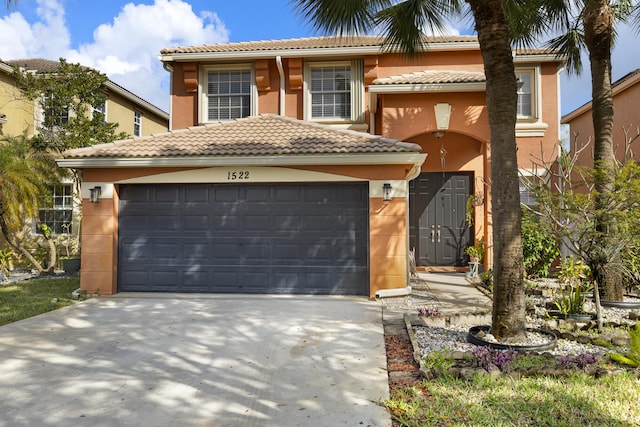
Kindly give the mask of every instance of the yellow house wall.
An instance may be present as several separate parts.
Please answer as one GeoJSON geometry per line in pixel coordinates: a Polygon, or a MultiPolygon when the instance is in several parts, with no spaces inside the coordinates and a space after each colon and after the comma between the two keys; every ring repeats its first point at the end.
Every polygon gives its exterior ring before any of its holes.
{"type": "Polygon", "coordinates": [[[15,81],[12,76],[5,73],[0,72],[0,113],[6,114],[7,123],[0,126],[0,135],[11,136],[15,136],[22,135],[26,131],[28,135],[32,135],[34,131],[34,102],[24,99],[15,85],[15,81]]]}
{"type": "Polygon", "coordinates": [[[129,136],[133,136],[134,126],[134,111],[140,111],[142,114],[142,126],[141,130],[142,136],[157,133],[168,132],[168,121],[122,97],[114,93],[110,93],[107,102],[107,122],[118,123],[117,132],[126,132],[129,136]]]}

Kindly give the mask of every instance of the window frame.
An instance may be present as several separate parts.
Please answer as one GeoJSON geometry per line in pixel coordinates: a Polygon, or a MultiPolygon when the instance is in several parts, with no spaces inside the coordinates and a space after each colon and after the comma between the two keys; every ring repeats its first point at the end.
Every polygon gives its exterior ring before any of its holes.
{"type": "Polygon", "coordinates": [[[304,116],[305,120],[321,123],[335,123],[340,124],[365,123],[365,94],[364,81],[363,60],[355,60],[329,61],[311,61],[305,62],[304,71],[304,116]],[[320,68],[337,67],[338,66],[349,66],[351,75],[350,84],[350,116],[345,118],[337,117],[315,118],[312,114],[312,101],[311,80],[312,69],[320,68]]]}
{"type": "MultiPolygon", "coordinates": [[[[38,210],[38,223],[47,225],[51,229],[53,234],[60,235],[73,235],[75,199],[74,183],[68,182],[63,182],[50,185],[51,193],[44,196],[42,203],[38,210]],[[60,221],[56,219],[56,212],[65,212],[69,212],[69,221],[60,221]],[[42,217],[50,212],[53,218],[50,222],[42,217]],[[62,190],[62,194],[57,194],[58,189],[62,190]],[[55,203],[59,198],[63,203],[55,203]]],[[[38,229],[37,233],[42,233],[38,229]]]]}
{"type": "Polygon", "coordinates": [[[519,78],[523,74],[528,74],[530,77],[530,84],[529,93],[531,106],[530,107],[530,115],[520,114],[521,98],[525,93],[523,93],[521,88],[518,88],[518,112],[517,119],[520,121],[538,121],[540,117],[540,90],[539,92],[540,71],[539,67],[524,67],[515,69],[516,78],[519,78]]]}
{"type": "Polygon", "coordinates": [[[99,106],[96,106],[92,105],[91,108],[91,118],[94,118],[96,113],[98,113],[103,115],[103,122],[107,122],[107,99],[105,98],[103,103],[99,106]]]}
{"type": "MultiPolygon", "coordinates": [[[[521,115],[517,115],[516,128],[516,137],[544,137],[549,125],[542,121],[542,97],[541,82],[542,78],[540,65],[524,65],[515,69],[516,77],[520,74],[525,73],[529,73],[531,77],[531,116],[521,115]]],[[[520,101],[518,101],[518,109],[520,105],[520,101]]]]}
{"type": "Polygon", "coordinates": [[[138,111],[139,110],[134,110],[133,131],[133,135],[134,137],[138,137],[142,136],[142,116],[143,116],[142,112],[138,111]]]}
{"type": "Polygon", "coordinates": [[[40,103],[40,122],[44,128],[51,129],[57,129],[64,125],[68,123],[71,116],[70,111],[68,106],[61,107],[61,112],[53,119],[49,121],[48,113],[52,113],[51,109],[46,108],[47,103],[53,103],[53,94],[47,93],[49,94],[43,94],[40,103]]]}
{"type": "Polygon", "coordinates": [[[209,72],[228,71],[250,71],[250,84],[249,117],[258,114],[258,93],[255,78],[255,70],[253,64],[243,63],[237,64],[215,65],[206,65],[202,67],[200,71],[199,98],[199,117],[200,123],[211,123],[229,121],[235,120],[235,118],[225,119],[209,119],[209,109],[208,102],[209,98],[208,89],[208,76],[209,72]]]}

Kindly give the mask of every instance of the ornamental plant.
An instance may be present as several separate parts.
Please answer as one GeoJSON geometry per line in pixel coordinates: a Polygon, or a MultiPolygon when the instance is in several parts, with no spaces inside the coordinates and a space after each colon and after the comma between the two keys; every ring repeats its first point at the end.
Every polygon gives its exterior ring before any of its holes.
{"type": "Polygon", "coordinates": [[[471,351],[474,358],[476,366],[483,368],[490,373],[494,366],[498,368],[502,371],[507,371],[516,358],[516,351],[512,349],[502,350],[487,346],[478,346],[471,351]]]}

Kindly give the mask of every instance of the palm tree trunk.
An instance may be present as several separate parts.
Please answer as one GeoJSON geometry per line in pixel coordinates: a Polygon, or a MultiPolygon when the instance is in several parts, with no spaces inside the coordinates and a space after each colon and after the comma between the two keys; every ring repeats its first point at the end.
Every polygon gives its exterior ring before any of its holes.
{"type": "Polygon", "coordinates": [[[594,148],[596,228],[598,239],[588,256],[594,279],[598,281],[603,299],[608,300],[619,301],[623,300],[623,287],[620,269],[615,266],[619,264],[619,252],[616,248],[617,225],[609,207],[609,200],[615,189],[615,156],[613,146],[613,100],[611,80],[611,53],[614,31],[614,12],[607,0],[588,0],[585,5],[583,24],[585,35],[585,43],[589,52],[592,81],[592,117],[594,129],[594,148]]]}
{"type": "Polygon", "coordinates": [[[485,68],[487,108],[491,133],[490,147],[491,151],[491,205],[493,221],[494,275],[492,327],[492,334],[498,339],[523,336],[525,332],[525,301],[523,281],[523,270],[521,232],[521,217],[515,129],[517,113],[517,90],[510,36],[501,0],[467,0],[472,10],[474,17],[485,68]]]}

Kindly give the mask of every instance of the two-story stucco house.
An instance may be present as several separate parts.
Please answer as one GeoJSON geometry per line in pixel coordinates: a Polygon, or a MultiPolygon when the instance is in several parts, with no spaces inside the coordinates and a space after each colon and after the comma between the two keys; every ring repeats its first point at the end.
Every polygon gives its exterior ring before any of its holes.
{"type": "MultiPolygon", "coordinates": [[[[379,290],[404,289],[408,282],[408,253],[415,248],[419,268],[466,269],[465,247],[483,239],[491,245],[490,172],[491,152],[482,58],[476,37],[458,36],[430,38],[427,49],[413,59],[382,47],[381,37],[321,37],[170,48],[162,50],[160,58],[171,74],[171,132],[66,152],[59,165],[83,170],[84,194],[82,288],[107,294],[122,291],[234,292],[355,294],[373,297],[379,290]],[[89,190],[99,186],[103,192],[98,203],[89,202],[89,190]]],[[[552,152],[558,140],[560,60],[544,50],[519,50],[514,52],[519,84],[518,161],[525,174],[531,167],[531,156],[552,152]]]]}

